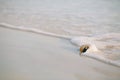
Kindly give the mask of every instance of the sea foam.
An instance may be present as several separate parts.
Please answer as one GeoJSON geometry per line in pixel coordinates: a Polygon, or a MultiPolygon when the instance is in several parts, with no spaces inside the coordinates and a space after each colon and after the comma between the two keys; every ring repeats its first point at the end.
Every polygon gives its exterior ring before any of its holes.
{"type": "MultiPolygon", "coordinates": [[[[2,27],[11,29],[20,30],[22,31],[35,33],[40,34],[46,35],[54,37],[62,38],[70,40],[71,42],[77,46],[78,46],[79,49],[81,46],[86,44],[90,46],[88,50],[84,53],[81,54],[81,55],[89,57],[103,62],[109,64],[119,67],[120,67],[120,62],[117,62],[110,59],[107,59],[105,56],[104,58],[104,54],[103,51],[98,48],[97,48],[96,44],[99,44],[101,40],[109,39],[117,37],[120,37],[120,35],[118,34],[114,34],[114,33],[110,35],[111,34],[108,34],[100,36],[93,37],[83,36],[78,36],[80,37],[76,36],[72,36],[60,35],[48,32],[47,32],[33,28],[27,28],[23,26],[24,27],[20,26],[15,26],[10,24],[4,23],[0,23],[0,27],[2,27]]],[[[103,45],[105,45],[104,43],[103,45]]],[[[119,47],[119,44],[118,45],[119,47]]]]}

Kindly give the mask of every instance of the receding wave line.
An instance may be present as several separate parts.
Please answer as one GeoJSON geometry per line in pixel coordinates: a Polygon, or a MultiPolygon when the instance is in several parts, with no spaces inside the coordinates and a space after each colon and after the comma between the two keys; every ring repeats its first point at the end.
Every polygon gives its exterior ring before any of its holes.
{"type": "Polygon", "coordinates": [[[109,59],[107,59],[98,55],[86,54],[82,54],[82,56],[86,56],[93,59],[100,61],[104,63],[112,65],[120,68],[120,63],[119,63],[115,61],[113,61],[109,59]]]}
{"type": "Polygon", "coordinates": [[[61,38],[67,39],[71,39],[71,36],[60,35],[48,32],[47,32],[33,28],[29,28],[21,27],[22,26],[18,27],[20,26],[15,26],[10,24],[4,23],[0,23],[0,27],[3,27],[12,29],[24,31],[29,32],[40,34],[47,35],[47,36],[51,36],[61,38]]]}
{"type": "MultiPolygon", "coordinates": [[[[58,34],[50,33],[50,32],[46,32],[41,30],[38,30],[34,28],[25,28],[25,27],[14,26],[15,25],[7,24],[7,23],[0,23],[0,27],[9,28],[9,29],[21,30],[21,31],[32,32],[32,33],[36,33],[36,34],[43,34],[43,35],[53,36],[53,37],[64,38],[64,39],[67,39],[70,40],[71,42],[76,44],[77,43],[71,40],[74,40],[75,37],[72,36],[65,36],[65,35],[57,35],[58,34]]],[[[87,54],[84,54],[84,53],[81,55],[86,56],[104,62],[104,63],[110,64],[110,65],[117,66],[117,67],[120,67],[120,64],[114,61],[104,58],[98,55],[97,56],[93,54],[93,55],[87,53],[87,54]]],[[[88,38],[88,41],[87,40],[85,40],[87,44],[88,42],[90,42],[88,38]]],[[[82,42],[79,42],[82,43],[82,42]]],[[[82,37],[81,38],[82,38],[82,37]]],[[[81,40],[80,40],[81,41],[81,40]]],[[[83,45],[83,44],[82,44],[83,45]]],[[[91,45],[92,45],[92,44],[91,45]]],[[[93,44],[94,45],[94,44],[93,44]]],[[[79,47],[80,47],[80,46],[79,47]]],[[[97,53],[97,52],[96,52],[97,53]]]]}

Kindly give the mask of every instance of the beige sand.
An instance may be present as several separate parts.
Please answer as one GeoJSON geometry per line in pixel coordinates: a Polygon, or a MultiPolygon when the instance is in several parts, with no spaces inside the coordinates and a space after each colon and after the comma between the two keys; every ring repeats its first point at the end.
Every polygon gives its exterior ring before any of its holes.
{"type": "Polygon", "coordinates": [[[119,80],[120,78],[120,68],[109,65],[86,57],[80,56],[79,55],[76,47],[72,45],[69,41],[57,38],[46,36],[25,32],[14,30],[3,28],[0,27],[0,77],[1,79],[0,80],[119,80]]]}

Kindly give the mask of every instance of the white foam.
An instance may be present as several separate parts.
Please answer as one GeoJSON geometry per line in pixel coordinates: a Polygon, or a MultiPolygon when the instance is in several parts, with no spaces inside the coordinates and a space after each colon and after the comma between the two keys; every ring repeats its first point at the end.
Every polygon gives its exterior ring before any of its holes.
{"type": "Polygon", "coordinates": [[[86,37],[80,36],[82,37],[75,37],[71,38],[71,42],[76,45],[79,46],[86,44],[91,44],[89,45],[94,44],[94,38],[90,37],[86,37]]]}
{"type": "Polygon", "coordinates": [[[0,27],[6,27],[7,28],[19,30],[29,32],[40,34],[51,36],[56,37],[62,38],[69,39],[72,37],[70,36],[60,35],[48,32],[47,32],[33,28],[28,28],[19,26],[15,26],[10,24],[4,23],[0,23],[0,27]]]}
{"type": "MultiPolygon", "coordinates": [[[[24,31],[29,32],[40,34],[51,36],[56,37],[67,39],[69,39],[71,42],[79,47],[80,47],[85,44],[89,44],[90,46],[90,47],[85,54],[81,54],[88,57],[93,58],[97,60],[99,60],[106,63],[116,66],[120,67],[120,63],[107,59],[103,57],[100,57],[102,56],[95,54],[97,55],[91,54],[89,54],[93,52],[94,53],[98,53],[99,52],[99,48],[98,50],[94,42],[99,39],[101,39],[101,36],[100,38],[96,37],[97,38],[93,37],[81,37],[83,36],[79,37],[67,36],[63,35],[59,35],[52,33],[47,32],[33,28],[28,28],[24,27],[16,26],[10,24],[4,23],[0,23],[0,27],[3,27],[13,29],[24,31]]],[[[102,37],[105,38],[107,37],[102,37]]]]}
{"type": "Polygon", "coordinates": [[[89,57],[100,61],[114,66],[119,67],[120,67],[120,63],[116,61],[113,61],[109,59],[105,58],[102,56],[98,54],[88,53],[83,54],[85,53],[81,54],[81,55],[89,57]]]}

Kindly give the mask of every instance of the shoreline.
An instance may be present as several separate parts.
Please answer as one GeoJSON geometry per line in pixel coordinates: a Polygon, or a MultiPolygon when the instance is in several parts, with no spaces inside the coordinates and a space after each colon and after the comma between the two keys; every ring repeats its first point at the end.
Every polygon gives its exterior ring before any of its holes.
{"type": "Polygon", "coordinates": [[[29,33],[31,32],[26,32],[4,28],[0,27],[0,38],[1,36],[0,45],[1,61],[3,68],[1,68],[2,72],[0,73],[1,75],[1,80],[7,79],[12,80],[57,80],[80,80],[78,79],[87,80],[94,80],[92,79],[103,80],[109,79],[118,80],[120,77],[120,71],[119,73],[120,68],[115,67],[98,61],[82,56],[79,56],[76,47],[71,44],[68,40],[61,39],[59,38],[51,37],[39,34],[29,33]],[[89,78],[85,76],[89,75],[89,78]]]}

